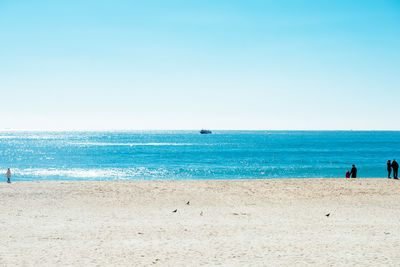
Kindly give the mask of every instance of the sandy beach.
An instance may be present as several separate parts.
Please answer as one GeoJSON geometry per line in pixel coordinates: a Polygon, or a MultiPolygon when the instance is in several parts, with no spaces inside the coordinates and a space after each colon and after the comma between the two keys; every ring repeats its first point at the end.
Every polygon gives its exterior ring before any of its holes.
{"type": "Polygon", "coordinates": [[[200,265],[245,266],[308,265],[353,266],[400,265],[400,181],[389,179],[276,179],[270,180],[235,180],[167,181],[97,182],[17,182],[10,184],[0,183],[0,266],[61,266],[65,265],[84,266],[196,266],[200,265]]]}

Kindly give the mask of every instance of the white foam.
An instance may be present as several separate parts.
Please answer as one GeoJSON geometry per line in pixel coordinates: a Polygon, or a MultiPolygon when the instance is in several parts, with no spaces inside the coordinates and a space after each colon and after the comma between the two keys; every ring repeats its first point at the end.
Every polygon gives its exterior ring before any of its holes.
{"type": "Polygon", "coordinates": [[[107,143],[97,142],[99,143],[93,142],[87,142],[83,143],[69,143],[71,144],[83,146],[187,146],[194,145],[196,144],[188,143],[107,143]]]}
{"type": "Polygon", "coordinates": [[[35,168],[27,169],[13,169],[13,174],[17,176],[32,177],[45,177],[54,176],[58,177],[79,178],[101,178],[120,179],[139,176],[157,176],[157,177],[165,175],[167,171],[163,169],[156,169],[152,170],[144,167],[138,167],[136,168],[122,169],[118,168],[110,169],[82,169],[78,168],[70,169],[58,169],[54,168],[44,169],[35,168]]]}
{"type": "Polygon", "coordinates": [[[0,139],[15,139],[15,136],[0,136],[0,139]]]}
{"type": "Polygon", "coordinates": [[[66,137],[64,136],[59,136],[45,135],[47,136],[41,135],[2,135],[4,136],[0,136],[0,139],[29,139],[38,140],[42,139],[46,140],[51,139],[62,139],[66,137]]]}

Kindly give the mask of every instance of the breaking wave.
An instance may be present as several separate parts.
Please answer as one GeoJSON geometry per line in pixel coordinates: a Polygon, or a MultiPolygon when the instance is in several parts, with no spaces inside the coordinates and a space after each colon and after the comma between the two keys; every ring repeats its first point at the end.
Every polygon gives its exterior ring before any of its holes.
{"type": "Polygon", "coordinates": [[[188,146],[195,145],[197,144],[189,143],[117,143],[91,142],[87,142],[83,143],[70,143],[70,144],[82,146],[188,146]]]}

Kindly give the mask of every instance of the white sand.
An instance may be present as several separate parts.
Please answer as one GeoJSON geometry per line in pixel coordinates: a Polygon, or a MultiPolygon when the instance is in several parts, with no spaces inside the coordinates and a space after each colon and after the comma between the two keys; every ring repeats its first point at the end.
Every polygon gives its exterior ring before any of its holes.
{"type": "Polygon", "coordinates": [[[0,183],[0,266],[51,266],[70,265],[79,266],[90,265],[109,266],[113,265],[130,266],[147,265],[178,266],[219,265],[227,266],[314,265],[354,265],[365,266],[400,265],[400,181],[380,179],[283,179],[279,180],[128,182],[19,182],[10,184],[0,183]]]}

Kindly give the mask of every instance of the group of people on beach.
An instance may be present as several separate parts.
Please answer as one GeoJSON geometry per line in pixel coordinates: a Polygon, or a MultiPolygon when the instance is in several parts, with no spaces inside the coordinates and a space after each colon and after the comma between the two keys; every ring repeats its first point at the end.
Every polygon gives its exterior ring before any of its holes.
{"type": "Polygon", "coordinates": [[[356,178],[357,176],[357,169],[353,163],[351,171],[347,171],[346,174],[346,178],[351,178],[349,177],[353,178],[356,178]]]}
{"type": "MultiPolygon", "coordinates": [[[[388,178],[390,179],[392,170],[393,170],[393,177],[394,179],[398,179],[398,173],[399,165],[395,159],[393,159],[393,161],[388,160],[387,163],[388,178]]],[[[353,163],[351,170],[346,172],[346,178],[356,178],[357,176],[357,169],[353,163]]]]}
{"type": "Polygon", "coordinates": [[[399,165],[395,159],[391,162],[389,159],[387,162],[387,166],[388,176],[389,180],[391,177],[391,173],[393,169],[393,177],[394,179],[398,179],[398,173],[399,165]]]}

